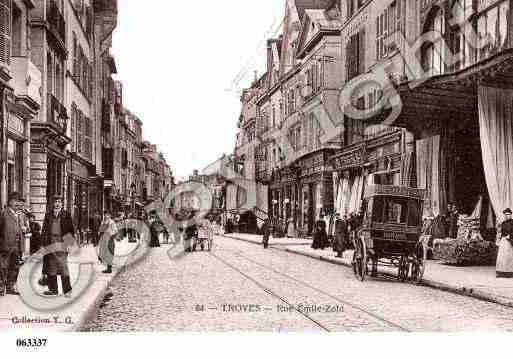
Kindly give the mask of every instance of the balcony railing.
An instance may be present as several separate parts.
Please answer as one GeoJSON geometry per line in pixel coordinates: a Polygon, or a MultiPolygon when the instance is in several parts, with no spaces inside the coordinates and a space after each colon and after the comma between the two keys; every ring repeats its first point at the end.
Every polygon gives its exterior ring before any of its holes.
{"type": "Polygon", "coordinates": [[[47,122],[55,126],[61,133],[65,133],[67,129],[67,121],[68,117],[66,109],[54,95],[49,93],[47,96],[47,122]]]}
{"type": "Polygon", "coordinates": [[[66,23],[64,17],[61,12],[55,0],[47,0],[47,21],[50,29],[58,38],[63,44],[65,44],[66,34],[66,23]]]}

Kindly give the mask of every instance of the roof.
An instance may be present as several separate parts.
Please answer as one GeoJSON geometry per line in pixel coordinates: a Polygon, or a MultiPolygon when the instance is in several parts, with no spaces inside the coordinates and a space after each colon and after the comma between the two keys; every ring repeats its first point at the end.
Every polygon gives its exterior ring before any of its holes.
{"type": "Polygon", "coordinates": [[[329,9],[334,6],[337,2],[337,0],[294,0],[294,3],[297,9],[300,19],[302,19],[307,9],[322,9],[324,10],[329,9]]]}
{"type": "Polygon", "coordinates": [[[304,11],[308,17],[314,23],[320,25],[321,28],[328,29],[339,29],[342,25],[341,21],[337,19],[331,19],[326,15],[326,11],[322,9],[308,9],[304,11]]]}

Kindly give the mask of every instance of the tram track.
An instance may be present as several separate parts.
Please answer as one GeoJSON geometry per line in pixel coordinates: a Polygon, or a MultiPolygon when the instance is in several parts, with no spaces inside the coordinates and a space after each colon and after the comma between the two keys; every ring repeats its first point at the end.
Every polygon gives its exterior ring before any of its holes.
{"type": "Polygon", "coordinates": [[[234,265],[214,254],[210,252],[210,256],[222,263],[253,283],[268,294],[284,303],[289,307],[293,307],[296,312],[301,315],[314,324],[323,330],[327,332],[331,332],[330,329],[308,314],[300,310],[292,303],[291,303],[271,289],[269,288],[253,277],[244,272],[240,269],[234,265]]]}
{"type": "MultiPolygon", "coordinates": [[[[344,306],[348,307],[380,324],[385,326],[391,329],[403,332],[412,332],[408,329],[383,317],[371,312],[356,304],[329,293],[323,290],[297,278],[291,276],[270,266],[255,260],[243,254],[244,252],[240,250],[232,250],[216,244],[214,248],[218,248],[222,250],[230,253],[261,268],[273,273],[312,291],[322,295],[344,306]]],[[[215,254],[210,252],[211,256],[238,273],[271,295],[290,306],[291,304],[296,311],[311,321],[324,330],[329,331],[328,327],[315,319],[310,315],[301,311],[294,305],[261,282],[242,270],[242,269],[215,254]]]]}

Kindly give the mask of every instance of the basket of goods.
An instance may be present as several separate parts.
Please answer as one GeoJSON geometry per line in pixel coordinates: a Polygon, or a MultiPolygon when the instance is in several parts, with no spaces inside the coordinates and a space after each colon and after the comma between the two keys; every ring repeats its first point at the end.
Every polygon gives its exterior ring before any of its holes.
{"type": "Polygon", "coordinates": [[[480,219],[476,218],[460,216],[458,223],[458,234],[456,239],[449,238],[443,239],[434,239],[434,255],[444,263],[456,265],[489,265],[494,264],[497,252],[495,243],[484,240],[480,232],[480,219]]]}

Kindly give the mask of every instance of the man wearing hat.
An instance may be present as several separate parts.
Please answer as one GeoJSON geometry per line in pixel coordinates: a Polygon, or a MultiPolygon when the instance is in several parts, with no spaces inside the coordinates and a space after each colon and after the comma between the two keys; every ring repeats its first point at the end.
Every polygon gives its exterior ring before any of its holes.
{"type": "Polygon", "coordinates": [[[513,278],[513,226],[512,211],[509,207],[503,212],[505,219],[501,226],[500,237],[498,244],[499,247],[498,252],[496,268],[496,274],[498,278],[513,278]]]}
{"type": "Polygon", "coordinates": [[[23,207],[23,200],[17,191],[9,195],[7,207],[0,216],[0,295],[3,294],[5,288],[7,294],[18,295],[17,291],[15,290],[15,286],[17,279],[19,267],[24,246],[23,239],[23,233],[19,213],[23,207]]]}
{"type": "MultiPolygon", "coordinates": [[[[41,237],[45,246],[51,246],[57,244],[66,244],[64,239],[70,236],[75,237],[75,230],[71,216],[63,209],[63,198],[60,196],[54,196],[53,201],[53,206],[46,215],[43,224],[41,237]]],[[[43,274],[46,274],[48,278],[48,285],[49,291],[45,292],[45,295],[53,296],[58,295],[58,287],[57,276],[61,277],[63,291],[65,295],[70,295],[72,290],[68,265],[68,254],[65,250],[59,251],[53,253],[47,254],[43,260],[43,274]]]]}

